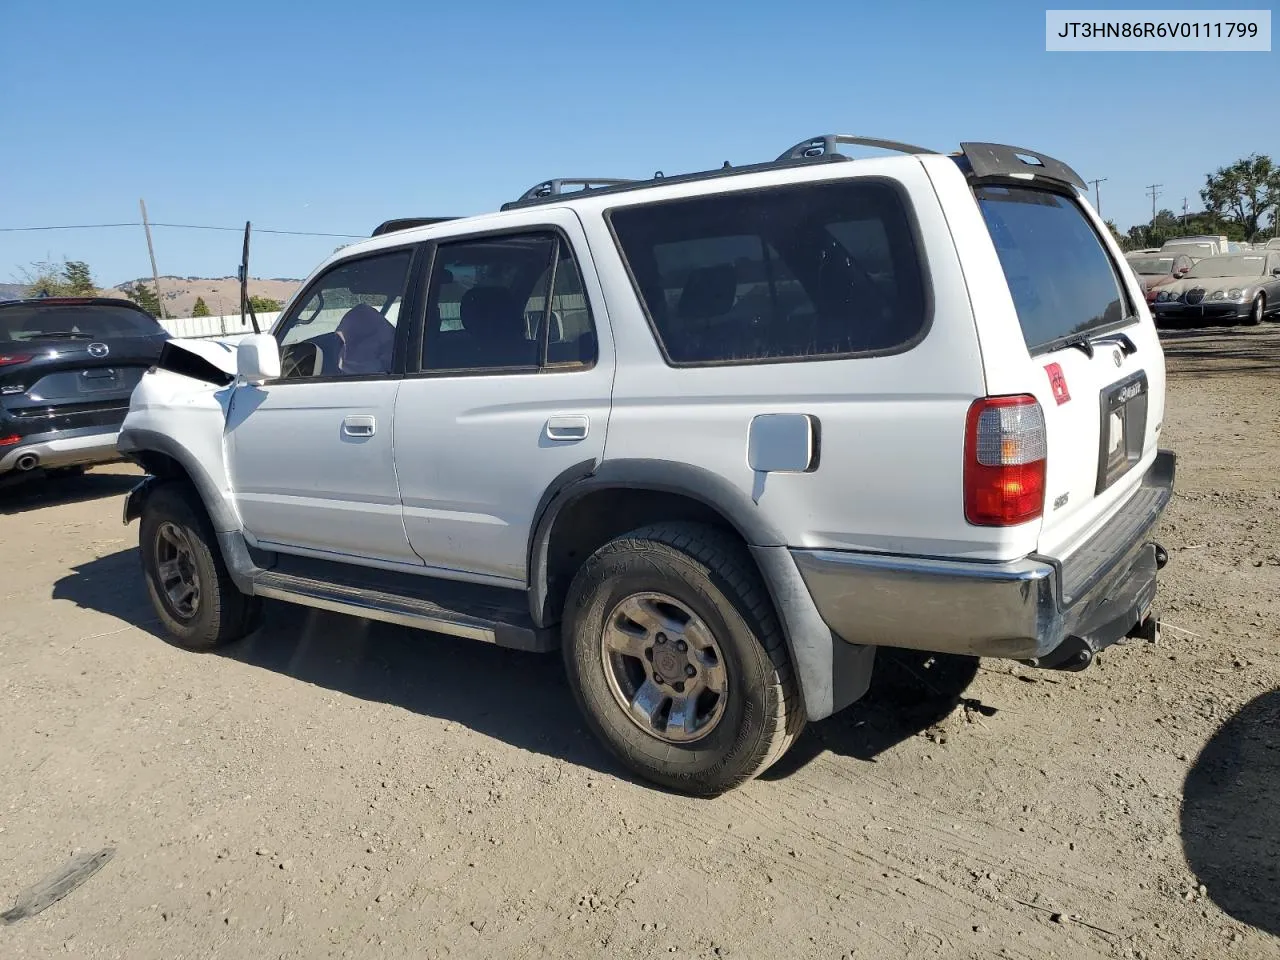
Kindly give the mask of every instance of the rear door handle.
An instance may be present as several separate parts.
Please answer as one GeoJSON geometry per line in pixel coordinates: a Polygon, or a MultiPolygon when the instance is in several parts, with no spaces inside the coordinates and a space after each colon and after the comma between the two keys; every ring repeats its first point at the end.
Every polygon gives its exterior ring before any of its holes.
{"type": "Polygon", "coordinates": [[[342,425],[343,433],[348,436],[361,438],[374,436],[375,430],[375,420],[373,416],[353,415],[345,418],[342,425]]]}
{"type": "Polygon", "coordinates": [[[554,441],[575,441],[585,439],[589,431],[589,418],[584,415],[563,415],[551,417],[547,422],[545,434],[547,438],[554,441]]]}

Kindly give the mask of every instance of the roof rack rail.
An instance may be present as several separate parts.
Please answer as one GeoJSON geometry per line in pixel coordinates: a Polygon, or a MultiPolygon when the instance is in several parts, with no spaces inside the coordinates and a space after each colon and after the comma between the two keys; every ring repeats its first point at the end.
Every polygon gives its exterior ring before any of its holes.
{"type": "Polygon", "coordinates": [[[388,220],[376,227],[370,236],[375,237],[394,232],[425,226],[457,219],[457,217],[447,217],[400,218],[388,220]]]}
{"type": "Polygon", "coordinates": [[[580,192],[592,190],[596,187],[616,186],[636,182],[632,179],[618,178],[557,178],[541,182],[528,189],[516,200],[504,205],[502,209],[506,209],[510,205],[564,194],[566,186],[582,188],[580,192]]]}
{"type": "Polygon", "coordinates": [[[777,162],[792,160],[813,159],[838,153],[836,148],[838,144],[844,144],[866,146],[911,154],[937,154],[936,150],[896,141],[849,135],[827,134],[814,137],[796,144],[777,158],[777,162]]]}

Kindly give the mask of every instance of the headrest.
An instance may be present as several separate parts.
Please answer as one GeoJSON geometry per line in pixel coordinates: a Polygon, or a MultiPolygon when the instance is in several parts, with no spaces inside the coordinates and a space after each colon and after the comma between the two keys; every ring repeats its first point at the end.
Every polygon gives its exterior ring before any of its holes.
{"type": "Polygon", "coordinates": [[[736,299],[736,272],[733,264],[725,263],[692,270],[683,286],[678,305],[678,314],[683,319],[704,320],[730,312],[736,299]]]}

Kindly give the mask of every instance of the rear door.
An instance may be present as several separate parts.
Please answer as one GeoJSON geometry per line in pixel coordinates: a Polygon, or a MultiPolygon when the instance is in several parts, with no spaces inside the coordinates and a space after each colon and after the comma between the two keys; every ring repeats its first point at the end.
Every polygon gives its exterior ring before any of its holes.
{"type": "Polygon", "coordinates": [[[434,573],[509,585],[525,584],[529,535],[544,495],[567,475],[591,471],[604,452],[614,371],[613,348],[602,293],[592,269],[581,224],[570,210],[543,210],[503,219],[503,232],[441,238],[434,251],[420,348],[397,396],[395,414],[395,461],[402,497],[404,526],[413,549],[434,573]]]}
{"type": "Polygon", "coordinates": [[[1113,243],[1103,239],[1104,227],[1090,209],[1074,195],[1031,186],[988,184],[974,187],[980,211],[998,257],[1017,320],[1016,332],[998,324],[999,309],[976,310],[990,394],[1031,393],[1038,398],[1045,416],[1048,455],[1044,512],[1037,548],[1050,556],[1065,556],[1096,529],[1131,495],[1155,454],[1163,412],[1165,358],[1138,285],[1113,243]]]}

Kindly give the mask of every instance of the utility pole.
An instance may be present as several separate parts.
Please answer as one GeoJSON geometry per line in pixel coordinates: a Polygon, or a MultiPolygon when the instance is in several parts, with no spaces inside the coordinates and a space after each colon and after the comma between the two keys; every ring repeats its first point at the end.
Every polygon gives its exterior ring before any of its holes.
{"type": "Polygon", "coordinates": [[[1184,197],[1183,202],[1182,225],[1185,230],[1188,208],[1188,199],[1184,197]]]}
{"type": "Polygon", "coordinates": [[[140,198],[140,210],[145,233],[153,276],[154,291],[156,296],[162,318],[167,320],[167,314],[160,293],[158,278],[158,274],[151,233],[144,200],[140,198]]]}
{"type": "Polygon", "coordinates": [[[1154,230],[1156,215],[1156,199],[1163,193],[1158,189],[1164,185],[1161,184],[1153,184],[1147,186],[1147,191],[1150,195],[1152,200],[1152,216],[1151,221],[1152,227],[1154,230]]]}
{"type": "Polygon", "coordinates": [[[1095,208],[1100,218],[1101,216],[1101,211],[1099,185],[1102,182],[1106,182],[1107,178],[1101,178],[1088,181],[1093,184],[1095,191],[1095,208]]]}

